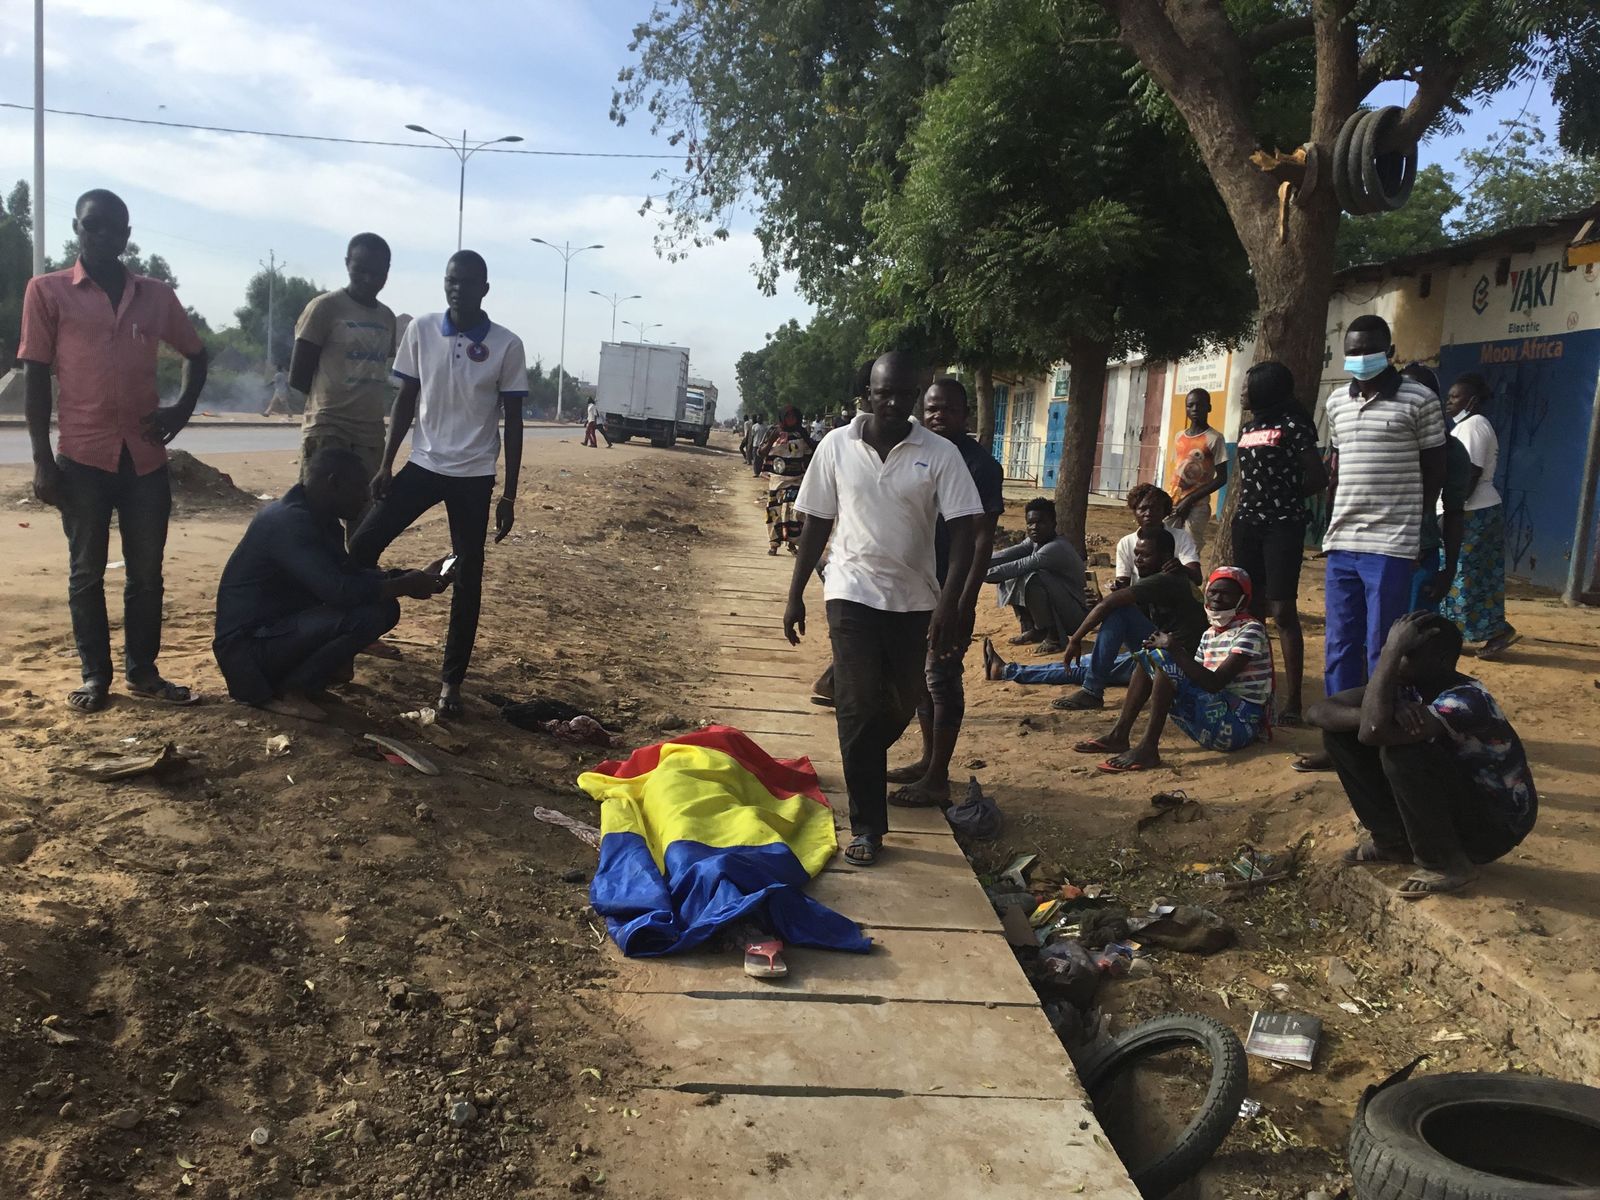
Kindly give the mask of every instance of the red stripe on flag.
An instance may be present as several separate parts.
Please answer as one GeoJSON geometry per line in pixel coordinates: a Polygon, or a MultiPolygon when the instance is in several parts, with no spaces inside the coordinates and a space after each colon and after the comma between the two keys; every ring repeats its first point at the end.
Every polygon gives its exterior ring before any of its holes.
{"type": "MultiPolygon", "coordinates": [[[[711,725],[667,739],[669,743],[697,745],[726,753],[753,776],[776,798],[803,795],[829,807],[809,758],[778,760],[771,757],[750,737],[734,727],[711,725]]],[[[637,778],[659,767],[662,742],[633,751],[625,761],[604,761],[592,769],[597,773],[620,778],[637,778]]]]}

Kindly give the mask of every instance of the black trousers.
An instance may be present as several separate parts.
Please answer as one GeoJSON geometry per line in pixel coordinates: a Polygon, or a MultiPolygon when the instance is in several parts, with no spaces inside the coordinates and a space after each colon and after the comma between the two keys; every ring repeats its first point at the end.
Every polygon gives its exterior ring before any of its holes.
{"type": "Polygon", "coordinates": [[[1482,864],[1502,857],[1521,841],[1507,827],[1500,810],[1445,746],[1432,742],[1379,747],[1362,744],[1355,733],[1323,732],[1324,744],[1354,810],[1380,850],[1391,855],[1410,854],[1419,866],[1437,870],[1459,864],[1462,858],[1482,864]]]}
{"type": "Polygon", "coordinates": [[[886,772],[888,751],[909,725],[923,690],[930,612],[891,612],[848,601],[830,600],[826,605],[833,654],[834,704],[853,835],[882,838],[888,831],[886,772]]]}
{"type": "Polygon", "coordinates": [[[392,599],[345,610],[321,605],[295,613],[249,634],[215,642],[213,648],[231,698],[257,706],[290,691],[317,692],[346,672],[358,651],[394,628],[400,617],[400,604],[392,599]]]}
{"type": "Polygon", "coordinates": [[[171,507],[170,476],[166,466],[144,475],[136,474],[129,451],[124,446],[117,471],[109,472],[58,456],[57,463],[62,475],[61,518],[69,549],[68,606],[83,680],[109,685],[113,671],[104,585],[111,519],[115,512],[119,527],[124,570],[124,675],[132,683],[145,683],[156,677],[161,637],[163,594],[163,560],[171,507]]]}
{"type": "Polygon", "coordinates": [[[357,566],[374,567],[387,547],[423,514],[442,502],[446,508],[453,552],[457,558],[441,678],[445,684],[459,685],[464,680],[475,642],[481,606],[482,578],[494,476],[466,477],[445,476],[408,462],[394,477],[387,495],[370,511],[350,541],[350,556],[357,566]]]}
{"type": "Polygon", "coordinates": [[[964,656],[957,655],[936,659],[929,654],[925,662],[923,686],[918,700],[917,715],[934,729],[949,731],[959,731],[963,722],[965,710],[964,679],[964,656]]]}

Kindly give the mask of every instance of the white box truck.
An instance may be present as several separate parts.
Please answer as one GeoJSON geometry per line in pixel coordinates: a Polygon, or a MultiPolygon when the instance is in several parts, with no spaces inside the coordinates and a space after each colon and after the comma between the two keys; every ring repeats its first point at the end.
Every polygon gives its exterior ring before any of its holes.
{"type": "Polygon", "coordinates": [[[683,438],[705,446],[714,417],[715,401],[707,403],[703,393],[690,400],[688,381],[689,352],[685,348],[660,344],[603,342],[595,400],[611,440],[624,442],[635,436],[648,438],[653,446],[666,447],[683,438]]]}

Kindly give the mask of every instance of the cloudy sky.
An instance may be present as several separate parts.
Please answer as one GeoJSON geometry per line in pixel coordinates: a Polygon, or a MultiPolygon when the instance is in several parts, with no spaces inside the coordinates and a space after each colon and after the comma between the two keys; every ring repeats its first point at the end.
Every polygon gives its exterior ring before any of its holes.
{"type": "MultiPolygon", "coordinates": [[[[465,127],[476,141],[516,133],[526,149],[667,153],[639,120],[619,130],[606,115],[633,24],[648,12],[648,0],[484,2],[449,11],[410,4],[224,3],[205,0],[47,0],[47,103],[50,107],[201,124],[401,141],[426,141],[403,128],[412,121],[456,138],[465,127]]],[[[216,326],[230,324],[249,276],[272,249],[294,274],[338,287],[347,237],[367,227],[384,234],[394,249],[394,269],[383,298],[398,312],[443,308],[440,279],[456,238],[458,162],[450,151],[337,145],[172,130],[51,115],[47,117],[46,218],[50,246],[69,236],[72,200],[91,186],[110,186],[130,202],[135,242],[171,262],[183,298],[216,326]]],[[[733,362],[779,324],[810,310],[786,285],[774,299],[759,294],[750,269],[757,250],[749,229],[676,265],[655,256],[652,221],[637,214],[659,161],[485,154],[473,156],[467,167],[465,241],[490,262],[489,313],[521,335],[533,357],[555,366],[560,342],[561,260],[529,237],[605,246],[573,258],[568,304],[567,363],[573,374],[593,379],[601,340],[610,336],[612,307],[588,291],[644,295],[620,308],[618,317],[660,324],[648,336],[690,346],[695,369],[734,395],[733,362]]],[[[31,4],[0,4],[0,101],[31,101],[31,4]]],[[[0,108],[0,188],[31,172],[31,114],[0,108]]]]}
{"type": "MultiPolygon", "coordinates": [[[[276,0],[271,4],[203,0],[47,0],[47,103],[50,107],[180,122],[385,140],[422,141],[403,127],[412,121],[455,137],[466,127],[477,141],[516,133],[526,149],[665,153],[638,118],[620,130],[606,116],[632,28],[649,10],[649,0],[485,0],[460,8],[276,0]]],[[[249,276],[273,250],[290,271],[331,287],[342,283],[342,253],[349,234],[370,227],[390,239],[396,259],[385,299],[399,312],[442,308],[439,279],[455,241],[458,165],[449,150],[352,146],[197,132],[52,116],[47,118],[47,234],[52,247],[68,235],[72,200],[88,187],[109,186],[128,199],[140,248],[165,255],[180,280],[180,295],[218,327],[231,322],[249,276]]],[[[610,336],[611,306],[587,292],[642,293],[619,316],[660,325],[649,336],[692,347],[695,369],[734,395],[733,362],[780,323],[809,312],[787,281],[773,299],[758,293],[750,268],[757,251],[747,223],[729,240],[670,265],[653,252],[653,222],[637,214],[658,161],[485,154],[468,164],[465,240],[489,260],[493,290],[486,307],[551,368],[559,350],[561,261],[529,237],[606,246],[574,258],[568,306],[567,363],[573,374],[593,378],[600,340],[610,336]]],[[[0,4],[0,100],[28,103],[32,47],[31,4],[0,4]]],[[[1454,167],[1461,145],[1477,145],[1527,101],[1533,119],[1549,114],[1543,87],[1506,96],[1473,118],[1465,135],[1429,146],[1424,158],[1454,167]]],[[[31,171],[31,116],[0,108],[0,187],[31,171]]],[[[1393,84],[1388,102],[1404,102],[1408,87],[1393,84]]]]}

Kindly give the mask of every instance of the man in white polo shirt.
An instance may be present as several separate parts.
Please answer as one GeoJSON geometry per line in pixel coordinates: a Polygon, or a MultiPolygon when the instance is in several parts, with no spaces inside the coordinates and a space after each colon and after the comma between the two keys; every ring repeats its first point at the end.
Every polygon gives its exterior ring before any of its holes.
{"type": "Polygon", "coordinates": [[[442,717],[462,715],[461,687],[471,656],[478,626],[486,536],[503,420],[505,445],[505,483],[495,513],[497,544],[511,532],[522,451],[522,403],[528,392],[524,347],[517,335],[491,321],[480,305],[489,288],[486,263],[475,251],[458,251],[448,262],[444,283],[448,311],[419,316],[408,325],[395,355],[394,373],[402,383],[393,409],[381,465],[371,484],[376,504],[351,539],[350,556],[357,567],[373,567],[387,546],[422,514],[441,502],[446,506],[455,563],[450,573],[454,586],[437,709],[442,717]],[[409,432],[413,441],[408,462],[397,474],[391,474],[399,448],[409,432]]]}
{"type": "Polygon", "coordinates": [[[982,503],[967,466],[953,444],[910,420],[925,379],[911,356],[893,351],[872,365],[868,412],[820,443],[803,480],[796,507],[806,515],[784,617],[785,636],[796,645],[805,631],[804,590],[832,536],[824,593],[833,654],[833,694],[853,837],[844,855],[855,866],[875,863],[887,831],[887,754],[910,722],[921,693],[926,659],[954,653],[966,624],[960,609],[982,503]],[[942,591],[936,573],[935,526],[942,513],[950,536],[949,568],[942,591]]]}
{"type": "Polygon", "coordinates": [[[1436,505],[1444,477],[1446,430],[1438,398],[1421,384],[1403,377],[1393,364],[1394,348],[1390,328],[1382,318],[1368,313],[1352,321],[1345,336],[1345,365],[1353,380],[1335,389],[1324,406],[1334,457],[1330,523],[1322,544],[1327,553],[1325,679],[1328,696],[1365,685],[1376,663],[1390,627],[1408,608],[1412,573],[1421,545],[1423,515],[1436,505]]]}

